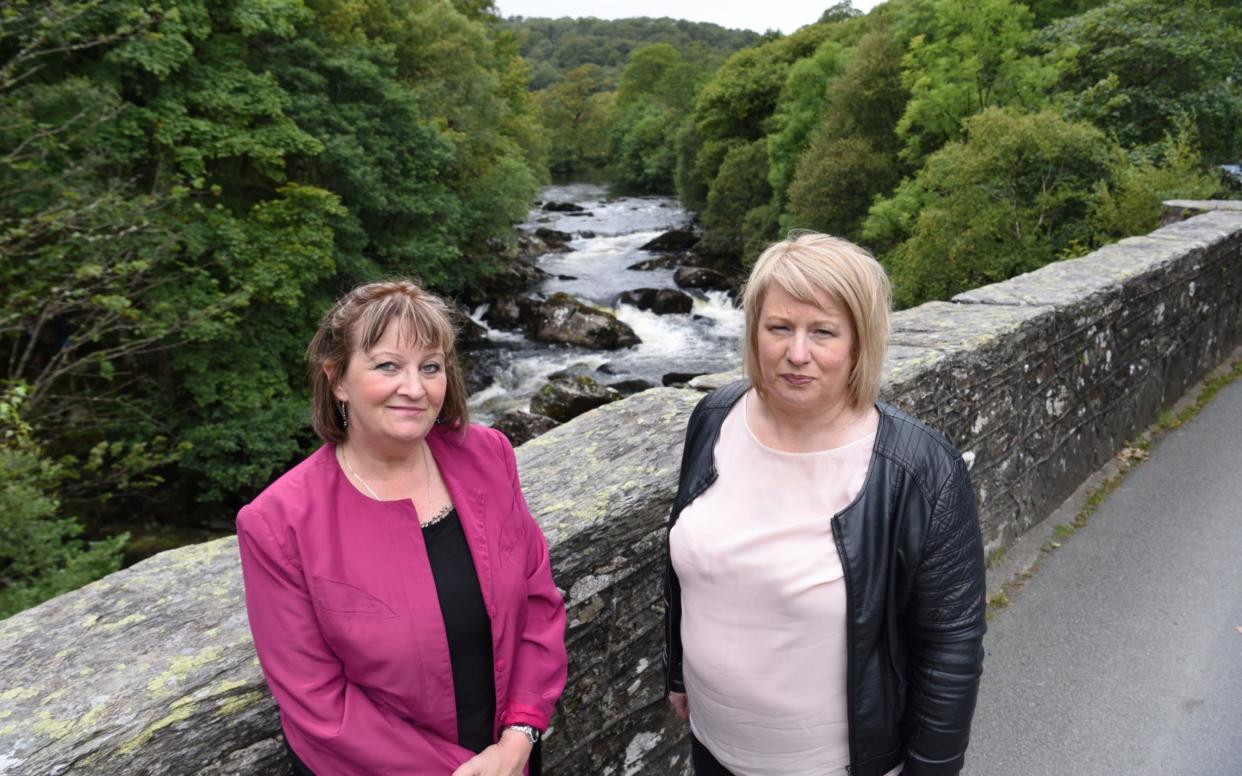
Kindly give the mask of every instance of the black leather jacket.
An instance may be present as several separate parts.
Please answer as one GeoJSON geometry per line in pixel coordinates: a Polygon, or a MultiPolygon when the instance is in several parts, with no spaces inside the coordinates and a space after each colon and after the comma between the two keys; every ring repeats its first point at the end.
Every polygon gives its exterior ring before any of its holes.
{"type": "MultiPolygon", "coordinates": [[[[832,518],[833,532],[845,574],[847,605],[847,682],[850,764],[852,776],[881,776],[904,761],[903,776],[956,774],[962,769],[983,661],[982,638],[986,629],[984,559],[975,502],[966,467],[956,449],[940,434],[892,406],[879,402],[880,422],[865,484],[856,500],[832,518]]],[[[696,407],[689,422],[678,491],[670,516],[670,530],[684,508],[715,481],[714,447],[725,415],[750,386],[737,382],[709,394],[696,407]]],[[[663,656],[668,690],[683,692],[680,586],[670,561],[665,585],[666,643],[663,656]]]]}

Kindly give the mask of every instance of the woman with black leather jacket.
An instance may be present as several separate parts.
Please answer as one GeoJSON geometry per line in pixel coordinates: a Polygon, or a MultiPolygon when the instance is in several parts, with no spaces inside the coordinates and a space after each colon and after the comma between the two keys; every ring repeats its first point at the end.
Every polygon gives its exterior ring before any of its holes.
{"type": "Polygon", "coordinates": [[[745,381],[707,395],[692,414],[670,526],[666,600],[667,641],[664,655],[669,699],[678,716],[689,720],[696,775],[912,776],[957,774],[962,768],[982,665],[985,624],[984,561],[974,498],[965,464],[944,436],[877,399],[889,326],[890,286],[882,267],[861,248],[828,235],[805,233],[769,247],[757,260],[746,289],[745,381]]]}

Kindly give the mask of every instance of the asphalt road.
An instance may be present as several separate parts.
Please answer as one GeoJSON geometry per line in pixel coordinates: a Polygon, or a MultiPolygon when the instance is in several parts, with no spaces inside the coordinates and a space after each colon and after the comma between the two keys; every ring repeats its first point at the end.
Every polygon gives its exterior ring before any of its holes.
{"type": "Polygon", "coordinates": [[[1158,442],[1149,461],[1138,465],[1084,527],[1043,560],[1040,571],[993,620],[985,640],[987,656],[965,773],[969,776],[1242,776],[1242,631],[1242,510],[1242,379],[1223,389],[1196,417],[1158,442]]]}

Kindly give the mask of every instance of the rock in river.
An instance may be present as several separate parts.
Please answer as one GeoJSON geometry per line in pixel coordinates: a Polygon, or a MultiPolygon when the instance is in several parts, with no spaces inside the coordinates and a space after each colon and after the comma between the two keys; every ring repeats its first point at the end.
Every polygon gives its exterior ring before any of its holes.
{"type": "Polygon", "coordinates": [[[548,212],[564,212],[568,213],[575,212],[584,212],[586,208],[575,203],[551,201],[543,204],[542,209],[548,212]]]}
{"type": "Polygon", "coordinates": [[[535,236],[544,242],[550,250],[562,250],[567,248],[567,244],[573,239],[573,235],[565,232],[545,227],[540,227],[535,230],[535,236]]]}
{"type": "Polygon", "coordinates": [[[559,425],[557,421],[544,415],[535,414],[519,409],[513,409],[504,413],[490,427],[501,431],[510,441],[513,447],[517,447],[559,425]]]}
{"type": "Polygon", "coordinates": [[[618,301],[638,308],[642,310],[649,310],[659,314],[680,314],[689,313],[693,307],[693,300],[687,293],[674,289],[641,288],[622,292],[619,296],[618,301]]]}
{"type": "Polygon", "coordinates": [[[553,379],[534,394],[531,400],[531,412],[547,416],[557,421],[564,422],[595,408],[622,398],[621,393],[611,388],[602,386],[590,377],[579,376],[557,378],[553,379]]]}
{"type": "Polygon", "coordinates": [[[640,250],[655,252],[679,252],[688,250],[698,243],[700,238],[692,231],[681,229],[673,229],[640,246],[640,250]]]}
{"type": "Polygon", "coordinates": [[[539,308],[529,332],[533,339],[544,342],[564,343],[599,349],[616,349],[638,345],[641,341],[631,328],[610,313],[590,307],[564,292],[559,292],[550,296],[539,308]]]}
{"type": "Polygon", "coordinates": [[[506,330],[523,329],[532,326],[543,301],[532,296],[513,294],[498,297],[490,302],[488,308],[483,314],[482,318],[493,328],[506,330]]]}
{"type": "Polygon", "coordinates": [[[722,273],[711,269],[700,267],[683,267],[678,268],[674,274],[674,282],[682,288],[713,289],[730,290],[732,286],[728,277],[722,273]]]}

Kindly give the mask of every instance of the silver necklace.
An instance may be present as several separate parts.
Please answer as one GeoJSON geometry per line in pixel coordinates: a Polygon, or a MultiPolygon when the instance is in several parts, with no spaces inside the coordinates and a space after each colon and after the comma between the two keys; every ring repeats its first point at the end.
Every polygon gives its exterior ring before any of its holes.
{"type": "MultiPolygon", "coordinates": [[[[369,484],[354,469],[348,460],[343,445],[340,449],[340,456],[350,474],[362,485],[375,500],[383,501],[369,484]]],[[[447,518],[452,509],[452,504],[444,506],[435,516],[425,522],[420,522],[421,527],[425,529],[441,522],[447,518]]],[[[425,447],[423,456],[425,475],[425,503],[430,503],[430,466],[427,458],[428,452],[425,447]]]]}

